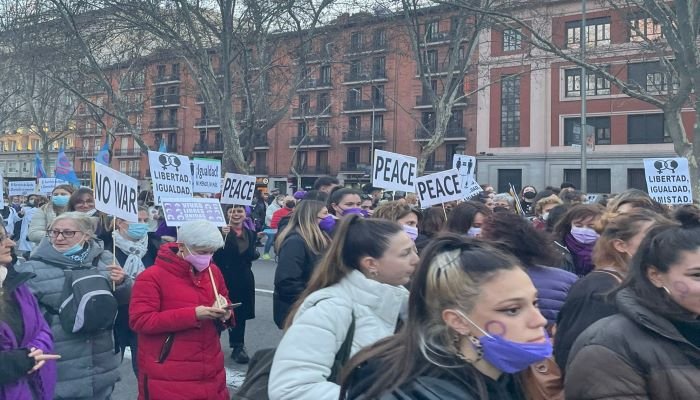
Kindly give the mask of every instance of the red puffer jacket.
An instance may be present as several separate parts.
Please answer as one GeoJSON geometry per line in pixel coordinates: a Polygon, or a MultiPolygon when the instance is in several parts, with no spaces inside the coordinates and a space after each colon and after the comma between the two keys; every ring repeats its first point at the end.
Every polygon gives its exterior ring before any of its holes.
{"type": "MultiPolygon", "coordinates": [[[[140,274],[133,287],[129,311],[131,328],[138,334],[138,379],[140,400],[171,400],[228,399],[223,353],[221,349],[216,323],[211,320],[197,320],[195,310],[199,305],[211,306],[216,300],[208,271],[195,273],[189,263],[177,255],[177,244],[172,243],[161,246],[155,264],[140,274]]],[[[221,272],[215,265],[210,264],[218,292],[228,299],[228,292],[221,272]]]]}

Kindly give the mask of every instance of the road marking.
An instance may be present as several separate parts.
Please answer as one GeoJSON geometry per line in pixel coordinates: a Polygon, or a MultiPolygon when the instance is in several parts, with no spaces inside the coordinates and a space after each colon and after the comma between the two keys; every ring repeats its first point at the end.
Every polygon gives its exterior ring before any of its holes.
{"type": "Polygon", "coordinates": [[[273,290],[261,289],[256,288],[255,291],[260,293],[273,294],[274,294],[274,292],[273,290]]]}

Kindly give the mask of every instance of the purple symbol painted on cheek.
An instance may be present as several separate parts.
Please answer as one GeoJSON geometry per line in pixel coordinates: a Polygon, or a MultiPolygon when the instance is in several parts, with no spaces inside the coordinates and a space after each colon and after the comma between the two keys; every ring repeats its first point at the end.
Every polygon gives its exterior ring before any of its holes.
{"type": "Polygon", "coordinates": [[[503,336],[506,334],[507,330],[505,324],[499,321],[490,321],[485,324],[485,331],[490,334],[492,335],[503,336]]]}

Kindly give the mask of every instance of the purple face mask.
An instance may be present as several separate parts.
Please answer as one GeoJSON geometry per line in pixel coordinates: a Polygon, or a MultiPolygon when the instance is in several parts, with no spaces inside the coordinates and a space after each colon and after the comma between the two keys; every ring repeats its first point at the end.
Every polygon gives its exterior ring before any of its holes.
{"type": "Polygon", "coordinates": [[[360,208],[347,208],[349,209],[344,209],[342,210],[342,214],[343,216],[353,214],[357,214],[365,217],[369,216],[367,211],[360,208]]]}
{"type": "Polygon", "coordinates": [[[327,233],[331,233],[336,223],[336,219],[331,215],[327,215],[326,217],[322,218],[319,222],[319,226],[321,230],[327,233]]]}
{"type": "Polygon", "coordinates": [[[187,247],[186,247],[190,254],[183,258],[188,262],[199,272],[201,272],[208,268],[211,262],[213,255],[211,254],[206,254],[198,255],[200,254],[195,254],[187,247]]]}
{"type": "Polygon", "coordinates": [[[571,235],[579,242],[583,244],[590,244],[595,242],[599,238],[599,234],[592,229],[587,227],[578,227],[572,226],[571,231],[571,235]]]}

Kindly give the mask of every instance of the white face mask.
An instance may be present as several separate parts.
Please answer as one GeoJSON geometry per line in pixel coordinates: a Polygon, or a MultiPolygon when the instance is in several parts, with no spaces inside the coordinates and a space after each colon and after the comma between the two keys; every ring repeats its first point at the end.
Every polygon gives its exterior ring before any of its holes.
{"type": "Polygon", "coordinates": [[[549,216],[549,212],[546,212],[541,215],[541,219],[544,221],[547,221],[549,216]]]}

